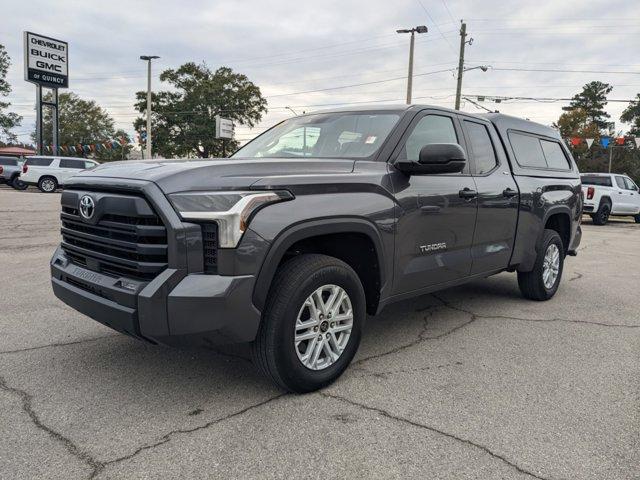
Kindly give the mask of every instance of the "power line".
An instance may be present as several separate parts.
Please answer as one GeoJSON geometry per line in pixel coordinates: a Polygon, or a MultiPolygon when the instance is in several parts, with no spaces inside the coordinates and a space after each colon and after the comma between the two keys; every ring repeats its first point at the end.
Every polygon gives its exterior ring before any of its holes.
{"type": "Polygon", "coordinates": [[[446,10],[448,15],[451,20],[451,23],[456,23],[456,21],[449,8],[447,4],[446,0],[441,0],[446,10]]]}
{"type": "MultiPolygon", "coordinates": [[[[406,80],[406,75],[401,77],[397,77],[374,81],[339,86],[313,90],[302,91],[290,93],[265,96],[265,98],[272,98],[304,94],[328,91],[353,87],[376,84],[383,83],[400,80],[406,80]]],[[[453,69],[445,69],[436,71],[422,73],[418,74],[414,74],[414,77],[423,76],[446,72],[451,72],[453,69]]]]}
{"type": "Polygon", "coordinates": [[[438,25],[429,13],[425,7],[421,0],[417,0],[418,3],[424,11],[442,38],[447,44],[451,50],[455,52],[455,51],[452,46],[448,40],[444,35],[438,25]]]}
{"type": "Polygon", "coordinates": [[[516,68],[492,67],[491,70],[496,71],[512,71],[535,72],[560,73],[580,73],[603,74],[619,74],[640,75],[640,72],[620,71],[609,71],[587,70],[576,70],[554,69],[538,69],[516,68]]]}
{"type": "MultiPolygon", "coordinates": [[[[514,100],[518,101],[520,100],[540,102],[549,102],[549,103],[565,101],[572,101],[575,99],[573,97],[569,98],[545,97],[512,96],[498,96],[482,94],[479,95],[475,94],[467,94],[467,96],[472,97],[482,97],[489,100],[496,100],[505,101],[514,100]]],[[[607,97],[606,102],[611,103],[627,103],[635,101],[635,99],[608,99],[607,97]]]]}

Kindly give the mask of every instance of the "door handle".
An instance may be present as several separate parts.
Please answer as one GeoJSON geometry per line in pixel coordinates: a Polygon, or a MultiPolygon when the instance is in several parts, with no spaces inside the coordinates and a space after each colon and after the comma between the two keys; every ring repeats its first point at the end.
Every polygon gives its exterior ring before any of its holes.
{"type": "Polygon", "coordinates": [[[506,188],[502,193],[504,197],[509,198],[513,197],[518,195],[518,192],[515,190],[510,188],[506,188]]]}
{"type": "Polygon", "coordinates": [[[470,189],[466,186],[465,188],[459,191],[459,197],[461,198],[468,199],[472,199],[477,197],[477,191],[475,190],[470,189]]]}

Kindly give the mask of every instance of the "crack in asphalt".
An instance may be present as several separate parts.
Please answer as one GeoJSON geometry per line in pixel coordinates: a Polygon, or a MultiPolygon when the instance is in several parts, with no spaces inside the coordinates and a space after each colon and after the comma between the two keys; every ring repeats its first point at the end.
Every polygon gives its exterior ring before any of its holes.
{"type": "Polygon", "coordinates": [[[504,315],[488,314],[480,314],[448,303],[444,306],[453,310],[454,310],[483,319],[499,319],[520,321],[524,322],[551,323],[557,322],[562,323],[569,323],[593,325],[611,328],[620,328],[635,329],[640,328],[640,325],[614,324],[582,320],[577,320],[558,318],[527,318],[504,315]]]}
{"type": "Polygon", "coordinates": [[[379,372],[370,370],[362,366],[356,366],[355,369],[365,373],[359,377],[361,378],[370,376],[380,378],[386,378],[387,376],[399,374],[407,374],[427,371],[436,369],[440,369],[450,367],[462,366],[464,362],[457,361],[449,363],[438,365],[432,365],[428,366],[391,370],[379,372]]]}
{"type": "Polygon", "coordinates": [[[327,398],[331,398],[360,408],[364,410],[377,413],[389,419],[433,432],[482,451],[513,468],[519,472],[540,480],[549,480],[549,478],[537,474],[525,469],[502,455],[493,451],[489,448],[483,445],[437,428],[435,427],[395,415],[386,410],[361,403],[336,394],[324,392],[319,392],[319,394],[327,398]]]}
{"type": "Polygon", "coordinates": [[[613,324],[583,320],[575,320],[559,318],[552,318],[548,319],[542,318],[528,318],[503,315],[487,315],[478,313],[452,304],[434,293],[429,294],[441,303],[441,305],[433,305],[417,311],[428,313],[423,319],[423,325],[421,330],[415,339],[410,342],[400,345],[387,351],[361,358],[351,364],[357,368],[363,363],[371,360],[380,358],[400,352],[429,340],[436,340],[446,337],[467,326],[479,319],[500,319],[527,322],[550,323],[556,322],[595,325],[610,328],[616,328],[639,329],[640,325],[613,324]],[[428,326],[428,320],[438,309],[443,307],[469,315],[469,320],[458,325],[442,333],[435,335],[427,336],[428,326]]]}
{"type": "MultiPolygon", "coordinates": [[[[420,311],[427,311],[427,315],[423,318],[423,326],[416,339],[408,343],[401,345],[390,350],[359,359],[352,364],[356,366],[367,361],[380,358],[397,353],[429,340],[435,340],[443,338],[450,335],[476,321],[478,317],[472,313],[470,319],[440,334],[428,336],[426,334],[428,330],[428,319],[435,313],[433,312],[442,307],[448,307],[448,305],[444,303],[441,305],[430,306],[420,311]]],[[[433,297],[442,302],[444,301],[438,297],[432,294],[433,297]]]]}
{"type": "Polygon", "coordinates": [[[116,334],[112,334],[110,335],[106,335],[80,340],[65,342],[61,342],[32,347],[27,347],[19,349],[11,350],[0,351],[0,355],[6,354],[10,354],[19,353],[43,349],[48,348],[53,348],[92,342],[98,341],[106,338],[119,337],[122,335],[116,334]]]}
{"type": "Polygon", "coordinates": [[[164,435],[157,442],[140,447],[130,454],[125,456],[119,457],[115,459],[103,462],[97,462],[94,469],[88,479],[94,479],[107,467],[130,459],[145,451],[149,450],[168,443],[174,435],[183,434],[189,434],[201,430],[206,429],[212,426],[241,415],[255,409],[262,407],[288,395],[287,393],[281,393],[260,402],[251,405],[220,418],[215,419],[193,428],[172,430],[164,435]]]}
{"type": "Polygon", "coordinates": [[[583,277],[583,274],[582,274],[578,272],[574,272],[574,276],[568,279],[568,281],[572,281],[580,279],[583,277]]]}
{"type": "Polygon", "coordinates": [[[27,415],[35,426],[46,433],[52,438],[63,445],[69,453],[93,469],[98,467],[101,464],[89,454],[76,445],[72,440],[50,427],[44,424],[38,416],[33,408],[33,396],[25,391],[18,388],[9,386],[4,378],[0,375],[0,390],[8,392],[20,398],[22,405],[22,409],[27,415]]]}

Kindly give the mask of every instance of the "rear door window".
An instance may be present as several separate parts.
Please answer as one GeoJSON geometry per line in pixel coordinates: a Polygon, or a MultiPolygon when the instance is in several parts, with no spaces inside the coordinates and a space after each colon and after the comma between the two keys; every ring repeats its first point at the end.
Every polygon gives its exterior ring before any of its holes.
{"type": "Polygon", "coordinates": [[[85,161],[81,160],[69,159],[61,159],[60,162],[60,168],[82,169],[85,169],[85,161]]]}
{"type": "Polygon", "coordinates": [[[509,132],[509,138],[518,164],[524,167],[543,168],[547,168],[547,164],[543,150],[540,141],[537,137],[516,132],[509,132]]]}
{"type": "Polygon", "coordinates": [[[464,120],[474,157],[476,168],[476,174],[480,175],[488,173],[495,168],[498,164],[495,151],[487,129],[485,125],[464,120]]]}
{"type": "Polygon", "coordinates": [[[547,163],[549,168],[556,169],[561,169],[566,170],[570,169],[569,163],[559,143],[542,139],[540,140],[545,157],[547,163]]]}
{"type": "Polygon", "coordinates": [[[626,189],[626,185],[623,177],[619,176],[616,176],[615,178],[618,188],[622,189],[626,189]]]}
{"type": "Polygon", "coordinates": [[[53,160],[53,158],[40,157],[30,157],[26,159],[25,164],[29,166],[39,166],[43,167],[50,166],[53,160]]]}
{"type": "Polygon", "coordinates": [[[612,187],[611,176],[583,175],[581,177],[581,184],[586,185],[612,187]]]}

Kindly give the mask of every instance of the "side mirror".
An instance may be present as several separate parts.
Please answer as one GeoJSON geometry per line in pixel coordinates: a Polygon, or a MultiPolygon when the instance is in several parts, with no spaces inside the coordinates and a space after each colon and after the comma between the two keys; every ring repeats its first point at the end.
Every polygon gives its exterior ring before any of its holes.
{"type": "Polygon", "coordinates": [[[402,161],[396,162],[397,168],[408,174],[419,174],[459,173],[466,167],[466,156],[464,151],[460,145],[451,143],[444,143],[442,144],[429,144],[422,147],[420,151],[418,161],[402,161]]]}

